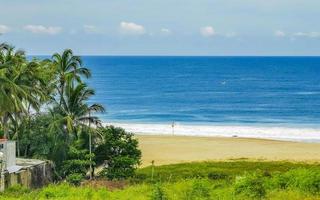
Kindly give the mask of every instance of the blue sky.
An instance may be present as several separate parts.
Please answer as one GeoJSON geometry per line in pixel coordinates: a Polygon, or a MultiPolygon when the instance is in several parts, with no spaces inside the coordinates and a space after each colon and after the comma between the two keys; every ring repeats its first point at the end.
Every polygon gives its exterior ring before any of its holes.
{"type": "Polygon", "coordinates": [[[320,0],[314,0],[104,0],[56,0],[52,1],[46,0],[0,0],[0,42],[8,42],[25,50],[30,54],[51,54],[71,47],[76,53],[84,55],[320,55],[320,0]]]}

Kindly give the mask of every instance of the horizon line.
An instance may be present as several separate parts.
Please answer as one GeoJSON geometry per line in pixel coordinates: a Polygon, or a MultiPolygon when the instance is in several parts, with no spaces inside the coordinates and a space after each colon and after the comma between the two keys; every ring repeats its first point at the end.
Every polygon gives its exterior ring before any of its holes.
{"type": "MultiPolygon", "coordinates": [[[[166,55],[156,54],[152,55],[134,54],[75,54],[75,55],[79,56],[83,56],[102,57],[320,57],[320,53],[319,55],[166,55]]],[[[52,56],[52,54],[29,54],[31,55],[26,55],[29,56],[52,56]]]]}

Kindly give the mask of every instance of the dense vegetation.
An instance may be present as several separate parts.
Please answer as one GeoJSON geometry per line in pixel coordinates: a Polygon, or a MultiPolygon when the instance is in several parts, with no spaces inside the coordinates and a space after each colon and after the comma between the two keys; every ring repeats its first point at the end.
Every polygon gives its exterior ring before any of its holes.
{"type": "Polygon", "coordinates": [[[124,189],[109,190],[102,184],[95,187],[87,185],[86,186],[76,187],[64,183],[56,185],[51,185],[40,190],[32,191],[18,187],[11,188],[2,195],[2,198],[8,199],[12,198],[29,199],[113,199],[160,200],[171,199],[182,200],[237,199],[300,199],[320,199],[320,164],[310,164],[283,162],[260,162],[238,161],[233,161],[229,162],[212,162],[190,163],[162,166],[156,167],[152,166],[138,170],[136,176],[129,181],[124,189]]]}
{"type": "Polygon", "coordinates": [[[72,50],[68,49],[60,53],[56,53],[49,59],[42,60],[35,58],[31,60],[27,59],[25,52],[6,44],[0,44],[0,136],[17,141],[17,157],[46,159],[52,161],[55,167],[56,180],[66,179],[77,185],[88,173],[93,175],[95,164],[104,165],[104,174],[111,179],[119,179],[132,175],[140,160],[141,152],[137,149],[138,145],[132,134],[125,132],[122,128],[102,127],[100,120],[95,113],[104,111],[104,107],[98,103],[89,104],[88,100],[96,93],[84,81],[91,76],[90,70],[84,66],[80,57],[73,54],[72,50]],[[117,172],[111,176],[109,172],[117,172]]]}

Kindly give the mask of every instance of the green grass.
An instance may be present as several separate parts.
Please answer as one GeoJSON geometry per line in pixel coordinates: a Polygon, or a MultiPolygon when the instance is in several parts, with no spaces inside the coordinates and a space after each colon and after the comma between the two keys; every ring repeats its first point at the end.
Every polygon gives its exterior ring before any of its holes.
{"type": "Polygon", "coordinates": [[[131,184],[125,189],[110,191],[104,188],[78,187],[71,186],[65,183],[55,185],[51,185],[39,190],[30,190],[19,187],[13,187],[0,195],[0,199],[96,199],[127,200],[200,200],[220,199],[222,200],[237,199],[284,199],[288,200],[315,199],[320,199],[320,164],[314,164],[295,163],[285,162],[262,162],[235,161],[231,162],[209,162],[191,163],[170,165],[155,167],[153,179],[151,173],[151,167],[144,168],[137,171],[137,175],[131,180],[131,184]]]}
{"type": "MultiPolygon", "coordinates": [[[[183,179],[196,178],[209,178],[215,174],[220,175],[224,175],[232,179],[237,176],[242,175],[248,172],[254,172],[258,170],[266,173],[285,172],[293,169],[302,168],[309,168],[320,167],[320,163],[309,164],[305,163],[280,162],[247,161],[243,161],[239,161],[219,162],[201,162],[185,163],[168,165],[158,166],[154,166],[154,180],[163,182],[170,181],[175,181],[183,179]]],[[[132,181],[141,182],[151,182],[152,167],[150,166],[138,170],[135,177],[132,181]]]]}

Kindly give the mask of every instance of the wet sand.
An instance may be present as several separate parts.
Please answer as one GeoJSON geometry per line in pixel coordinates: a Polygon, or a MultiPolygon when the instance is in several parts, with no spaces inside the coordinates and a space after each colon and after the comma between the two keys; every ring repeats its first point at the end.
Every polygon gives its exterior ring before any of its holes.
{"type": "Polygon", "coordinates": [[[163,135],[136,135],[139,141],[139,145],[142,151],[142,166],[149,166],[153,159],[156,165],[160,165],[187,162],[199,161],[222,160],[238,159],[261,160],[279,161],[282,160],[298,162],[296,161],[311,162],[320,162],[320,143],[307,143],[299,142],[281,141],[260,139],[242,138],[212,137],[173,136],[163,135]]]}

